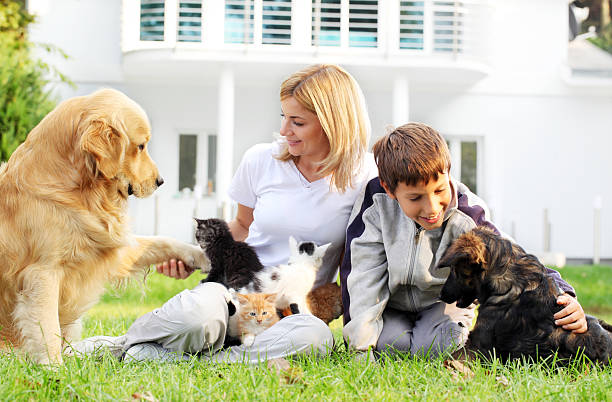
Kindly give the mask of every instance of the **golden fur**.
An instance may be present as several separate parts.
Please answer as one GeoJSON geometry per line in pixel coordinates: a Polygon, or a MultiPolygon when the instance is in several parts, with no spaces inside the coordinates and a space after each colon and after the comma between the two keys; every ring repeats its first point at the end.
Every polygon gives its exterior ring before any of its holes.
{"type": "Polygon", "coordinates": [[[200,248],[167,238],[133,236],[129,230],[126,217],[127,196],[131,194],[141,197],[149,196],[163,182],[145,147],[151,136],[149,122],[143,110],[133,101],[118,91],[105,89],[86,96],[73,98],[61,103],[32,130],[26,140],[0,168],[0,336],[5,347],[13,346],[24,351],[35,361],[42,363],[62,363],[62,346],[80,338],[80,318],[98,299],[107,281],[123,279],[151,264],[179,257],[190,266],[205,268],[209,263],[200,248]]]}

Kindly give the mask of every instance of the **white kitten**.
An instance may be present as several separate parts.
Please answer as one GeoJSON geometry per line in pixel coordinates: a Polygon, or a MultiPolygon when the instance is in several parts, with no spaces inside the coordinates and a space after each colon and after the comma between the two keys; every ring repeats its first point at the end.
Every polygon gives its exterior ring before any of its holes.
{"type": "MultiPolygon", "coordinates": [[[[279,310],[283,310],[289,308],[291,304],[297,304],[300,313],[311,313],[308,308],[306,299],[315,282],[317,271],[321,267],[325,253],[331,243],[320,246],[316,246],[313,242],[303,242],[299,243],[292,237],[289,238],[290,255],[288,263],[273,267],[267,268],[257,273],[261,286],[260,292],[265,293],[277,293],[276,305],[279,310]]],[[[240,290],[240,293],[253,292],[248,286],[240,290]]]]}

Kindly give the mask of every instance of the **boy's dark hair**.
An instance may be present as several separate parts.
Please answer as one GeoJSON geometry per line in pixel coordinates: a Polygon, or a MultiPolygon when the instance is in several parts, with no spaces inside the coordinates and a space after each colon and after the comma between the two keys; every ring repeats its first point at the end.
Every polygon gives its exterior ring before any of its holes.
{"type": "Polygon", "coordinates": [[[422,182],[426,183],[433,179],[438,181],[438,174],[443,174],[449,172],[451,164],[450,154],[446,142],[436,130],[422,123],[408,123],[397,128],[392,132],[379,139],[373,146],[373,152],[379,173],[379,179],[384,182],[390,191],[394,193],[399,182],[403,182],[408,185],[415,185],[422,182]]]}

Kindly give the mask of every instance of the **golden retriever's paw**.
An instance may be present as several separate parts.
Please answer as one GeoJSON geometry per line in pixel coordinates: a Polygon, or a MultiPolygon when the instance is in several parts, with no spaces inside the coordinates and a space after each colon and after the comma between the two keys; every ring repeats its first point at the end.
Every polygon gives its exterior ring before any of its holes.
{"type": "Polygon", "coordinates": [[[180,259],[191,268],[200,269],[202,273],[206,273],[210,272],[210,261],[206,255],[200,247],[191,245],[185,245],[185,248],[179,256],[180,259]]]}
{"type": "Polygon", "coordinates": [[[30,355],[31,359],[36,363],[42,366],[52,369],[55,367],[63,365],[63,360],[61,355],[51,357],[46,354],[40,354],[36,355],[30,355]]]}

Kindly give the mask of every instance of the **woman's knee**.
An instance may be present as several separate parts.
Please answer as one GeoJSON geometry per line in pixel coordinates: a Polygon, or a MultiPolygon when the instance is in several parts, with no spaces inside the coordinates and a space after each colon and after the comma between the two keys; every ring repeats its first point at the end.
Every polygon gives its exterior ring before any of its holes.
{"type": "Polygon", "coordinates": [[[296,314],[284,318],[285,324],[293,326],[292,337],[294,345],[297,349],[311,348],[320,353],[327,353],[334,347],[334,338],[330,328],[321,320],[313,315],[305,314],[296,314]]]}
{"type": "Polygon", "coordinates": [[[200,327],[203,322],[223,322],[227,323],[228,317],[228,306],[225,294],[228,291],[223,286],[215,283],[203,283],[191,290],[184,291],[180,295],[180,306],[172,308],[174,317],[177,321],[184,323],[185,327],[196,329],[200,327]]]}

